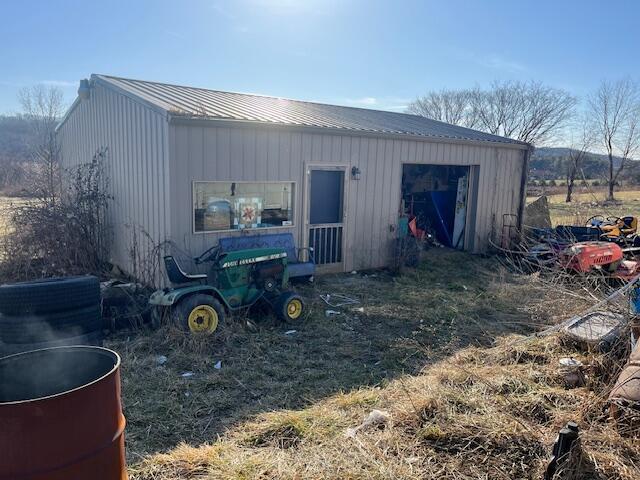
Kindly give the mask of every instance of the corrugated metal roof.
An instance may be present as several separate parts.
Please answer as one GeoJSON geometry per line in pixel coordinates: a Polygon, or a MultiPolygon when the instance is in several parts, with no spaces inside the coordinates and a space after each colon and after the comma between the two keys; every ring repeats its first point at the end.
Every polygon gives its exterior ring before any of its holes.
{"type": "Polygon", "coordinates": [[[92,75],[93,80],[100,79],[150,103],[174,116],[181,117],[256,122],[306,127],[340,129],[358,132],[418,136],[435,138],[498,143],[522,146],[526,143],[409,114],[324,104],[251,94],[227,92],[102,75],[92,75]]]}

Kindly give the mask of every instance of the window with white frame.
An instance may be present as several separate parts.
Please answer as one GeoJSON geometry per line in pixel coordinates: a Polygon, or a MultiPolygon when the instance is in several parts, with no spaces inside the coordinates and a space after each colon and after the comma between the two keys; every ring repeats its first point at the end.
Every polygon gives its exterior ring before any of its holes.
{"type": "Polygon", "coordinates": [[[193,183],[193,208],[194,232],[211,232],[218,231],[292,226],[294,217],[294,182],[238,182],[198,181],[193,183]]]}

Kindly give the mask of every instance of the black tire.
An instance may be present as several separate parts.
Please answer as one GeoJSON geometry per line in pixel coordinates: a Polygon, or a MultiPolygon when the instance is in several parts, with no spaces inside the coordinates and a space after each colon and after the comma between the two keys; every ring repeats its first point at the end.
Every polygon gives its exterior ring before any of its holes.
{"type": "Polygon", "coordinates": [[[53,338],[74,337],[104,329],[100,306],[96,305],[79,309],[62,312],[43,314],[31,314],[15,316],[0,315],[0,342],[11,344],[38,343],[53,338]]]}
{"type": "Polygon", "coordinates": [[[76,277],[68,277],[52,278],[4,285],[0,286],[0,313],[7,315],[14,315],[31,313],[36,314],[48,313],[72,310],[99,304],[100,300],[100,286],[98,278],[93,276],[78,276],[76,277]]]}
{"type": "Polygon", "coordinates": [[[44,342],[16,344],[4,344],[0,343],[0,357],[2,357],[18,353],[54,347],[76,345],[103,346],[104,335],[101,330],[77,336],[70,337],[44,342]]]}
{"type": "Polygon", "coordinates": [[[171,310],[172,322],[177,326],[185,331],[196,334],[211,335],[223,325],[225,320],[225,310],[219,301],[211,295],[201,294],[194,294],[180,300],[178,304],[173,306],[171,310]],[[204,309],[203,316],[199,318],[203,323],[199,323],[197,320],[190,322],[188,317],[197,309],[204,309]],[[215,321],[215,326],[209,325],[207,317],[210,312],[206,313],[207,307],[213,309],[217,317],[215,321]],[[200,331],[200,325],[203,325],[200,331]]]}
{"type": "Polygon", "coordinates": [[[305,310],[305,303],[301,296],[293,292],[283,292],[276,300],[274,304],[274,309],[277,316],[282,320],[288,323],[297,323],[301,320],[305,310]]]}

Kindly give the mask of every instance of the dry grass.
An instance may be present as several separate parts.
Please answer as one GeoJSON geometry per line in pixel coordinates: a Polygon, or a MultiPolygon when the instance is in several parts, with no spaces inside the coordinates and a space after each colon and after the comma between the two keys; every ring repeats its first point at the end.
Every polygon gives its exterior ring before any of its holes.
{"type": "MultiPolygon", "coordinates": [[[[582,431],[582,452],[564,467],[561,478],[582,479],[637,479],[640,472],[640,443],[637,439],[620,437],[604,416],[603,384],[595,381],[583,388],[567,390],[557,371],[558,357],[577,354],[557,337],[522,342],[522,337],[504,337],[494,348],[470,347],[425,369],[419,375],[398,377],[383,388],[372,387],[331,396],[303,409],[268,412],[233,427],[220,439],[198,446],[181,445],[169,452],[150,456],[131,469],[133,479],[185,479],[252,478],[275,479],[325,478],[374,479],[382,478],[437,479],[540,479],[549,457],[549,447],[558,431],[568,420],[578,421],[582,431]],[[361,422],[373,406],[390,412],[391,422],[381,427],[362,430],[352,439],[345,436],[346,429],[361,422]]],[[[602,358],[585,353],[579,356],[583,361],[598,365],[602,358]]]]}
{"type": "MultiPolygon", "coordinates": [[[[228,322],[223,331],[213,339],[200,342],[171,329],[148,334],[120,335],[108,344],[123,355],[123,394],[128,422],[127,432],[129,457],[134,462],[144,455],[174,447],[181,442],[197,444],[213,439],[235,425],[265,411],[303,408],[331,395],[373,385],[383,385],[398,375],[418,373],[426,361],[434,361],[467,345],[488,344],[495,335],[516,331],[528,331],[535,300],[525,308],[519,306],[513,291],[503,289],[506,274],[493,259],[484,259],[456,252],[433,250],[422,268],[399,277],[393,277],[383,272],[325,277],[313,286],[299,289],[310,305],[310,313],[299,326],[283,325],[269,315],[254,313],[258,331],[248,330],[240,319],[228,322]],[[362,303],[341,309],[341,315],[325,318],[326,305],[319,298],[319,293],[345,293],[358,298],[362,303]],[[155,361],[157,355],[167,355],[168,361],[160,367],[155,361]],[[192,377],[181,377],[186,371],[195,372],[192,377]],[[222,362],[221,370],[213,369],[218,360],[222,362]],[[298,330],[293,334],[284,334],[291,329],[298,330]],[[451,265],[459,265],[459,270],[451,269],[451,265]]],[[[528,282],[513,279],[523,292],[527,289],[528,282]]],[[[542,311],[537,321],[549,321],[549,316],[542,311]]]]}
{"type": "Polygon", "coordinates": [[[580,295],[569,299],[559,290],[547,289],[538,276],[511,276],[496,261],[443,250],[432,250],[421,268],[396,278],[381,272],[323,278],[317,285],[300,290],[311,302],[311,312],[293,335],[284,335],[291,328],[267,316],[258,321],[258,332],[251,333],[240,321],[231,322],[217,339],[196,341],[168,328],[152,334],[116,338],[109,344],[123,355],[123,397],[127,419],[127,450],[132,480],[157,480],[239,478],[283,479],[322,478],[437,478],[441,479],[540,478],[557,430],[569,419],[578,421],[583,432],[584,451],[563,478],[637,478],[640,461],[638,440],[621,438],[602,412],[607,385],[621,361],[579,352],[555,338],[527,340],[510,332],[529,333],[533,325],[548,324],[585,306],[580,295]],[[566,390],[557,371],[558,357],[573,355],[594,366],[593,380],[584,388],[566,390]],[[343,309],[340,316],[324,317],[325,304],[316,295],[327,292],[344,293],[360,298],[362,304],[343,309]],[[392,421],[383,428],[362,429],[353,439],[345,437],[345,429],[359,425],[373,408],[390,412],[392,421]],[[159,367],[154,356],[164,354],[169,360],[159,367]],[[184,371],[193,371],[195,376],[181,377],[184,371]],[[213,368],[222,359],[222,369],[213,368]]]}
{"type": "Polygon", "coordinates": [[[573,200],[570,204],[565,202],[566,193],[562,193],[548,196],[550,207],[551,220],[553,225],[564,224],[571,224],[582,225],[592,216],[598,214],[609,216],[640,215],[640,191],[636,190],[628,190],[616,192],[615,195],[617,202],[613,204],[605,202],[606,192],[589,188],[580,188],[578,192],[573,195],[573,200]]]}
{"type": "Polygon", "coordinates": [[[9,232],[10,226],[10,213],[11,209],[17,206],[26,205],[29,201],[29,199],[20,197],[0,197],[0,236],[2,236],[9,232]]]}

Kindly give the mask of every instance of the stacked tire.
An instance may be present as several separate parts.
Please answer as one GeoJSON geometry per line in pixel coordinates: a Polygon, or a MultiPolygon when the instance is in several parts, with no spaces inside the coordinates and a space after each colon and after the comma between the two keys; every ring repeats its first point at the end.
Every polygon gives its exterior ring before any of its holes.
{"type": "Polygon", "coordinates": [[[103,325],[100,301],[100,286],[98,278],[90,276],[52,278],[12,284],[0,285],[0,356],[43,348],[70,345],[102,345],[103,335],[103,325]]]}

